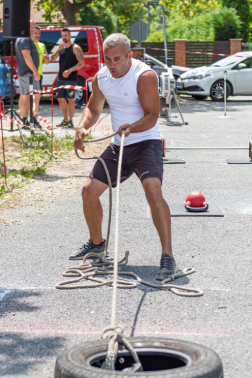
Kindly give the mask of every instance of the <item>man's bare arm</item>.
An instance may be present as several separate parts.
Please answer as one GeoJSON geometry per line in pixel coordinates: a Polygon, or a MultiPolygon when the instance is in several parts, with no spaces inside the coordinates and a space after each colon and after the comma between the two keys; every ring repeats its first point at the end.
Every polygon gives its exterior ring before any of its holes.
{"type": "Polygon", "coordinates": [[[80,46],[75,44],[73,50],[74,53],[78,62],[76,65],[68,69],[63,72],[63,77],[67,78],[72,72],[77,71],[84,66],[84,59],[83,52],[80,46]]]}
{"type": "Polygon", "coordinates": [[[21,51],[24,58],[25,62],[30,69],[33,73],[34,78],[37,82],[38,81],[40,80],[40,76],[35,65],[34,64],[33,60],[30,53],[30,50],[26,50],[26,49],[21,51]]]}
{"type": "Polygon", "coordinates": [[[83,112],[82,117],[76,130],[75,138],[73,146],[76,149],[82,150],[83,152],[85,151],[83,142],[84,138],[88,136],[88,129],[92,127],[98,120],[101,113],[104,105],[105,99],[102,93],[99,89],[97,79],[97,73],[92,80],[92,93],[90,97],[87,105],[83,112]]]}
{"type": "Polygon", "coordinates": [[[150,71],[147,71],[139,76],[137,87],[137,90],[140,103],[144,111],[144,116],[138,121],[131,124],[124,124],[119,128],[118,133],[121,137],[123,128],[125,131],[125,136],[127,136],[131,133],[142,132],[147,130],[153,127],[156,123],[159,116],[159,109],[160,105],[159,103],[158,82],[157,78],[154,72],[150,71]]]}
{"type": "Polygon", "coordinates": [[[64,46],[64,42],[61,42],[56,50],[53,54],[51,54],[50,58],[50,62],[54,62],[58,57],[60,53],[60,51],[64,46]]]}

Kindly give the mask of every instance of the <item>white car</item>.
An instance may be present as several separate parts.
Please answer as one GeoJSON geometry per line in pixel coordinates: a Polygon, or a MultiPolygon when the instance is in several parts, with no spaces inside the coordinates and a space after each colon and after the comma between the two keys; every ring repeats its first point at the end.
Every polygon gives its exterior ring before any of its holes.
{"type": "Polygon", "coordinates": [[[226,76],[226,98],[231,95],[233,96],[242,95],[252,95],[252,52],[240,52],[225,58],[209,66],[205,66],[197,68],[182,74],[177,81],[177,94],[186,94],[190,95],[196,99],[204,99],[209,96],[210,96],[213,101],[224,101],[224,76],[226,76]]]}
{"type": "MultiPolygon", "coordinates": [[[[163,67],[166,71],[167,69],[167,65],[159,60],[153,57],[146,53],[145,54],[145,61],[151,68],[154,67],[163,67]]],[[[181,75],[181,74],[191,70],[190,68],[186,67],[179,66],[175,65],[172,64],[171,69],[172,67],[172,73],[175,80],[177,80],[181,75]]]]}

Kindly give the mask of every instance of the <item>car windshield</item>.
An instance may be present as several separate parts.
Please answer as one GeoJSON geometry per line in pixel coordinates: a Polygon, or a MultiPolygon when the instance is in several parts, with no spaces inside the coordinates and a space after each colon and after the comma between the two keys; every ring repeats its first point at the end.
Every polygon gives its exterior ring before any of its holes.
{"type": "Polygon", "coordinates": [[[242,56],[230,56],[225,58],[217,62],[210,65],[210,67],[224,67],[229,66],[238,62],[240,57],[242,56]]]}

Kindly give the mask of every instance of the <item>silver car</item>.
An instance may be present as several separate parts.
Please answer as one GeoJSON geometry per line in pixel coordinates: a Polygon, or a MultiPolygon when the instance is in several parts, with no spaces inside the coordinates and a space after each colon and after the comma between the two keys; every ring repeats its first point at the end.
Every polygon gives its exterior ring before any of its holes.
{"type": "Polygon", "coordinates": [[[209,66],[205,66],[194,69],[182,74],[177,81],[177,94],[186,94],[190,95],[196,99],[204,99],[210,96],[213,101],[224,101],[224,79],[226,76],[226,99],[229,96],[248,95],[252,95],[252,52],[240,52],[220,60],[209,66]]]}

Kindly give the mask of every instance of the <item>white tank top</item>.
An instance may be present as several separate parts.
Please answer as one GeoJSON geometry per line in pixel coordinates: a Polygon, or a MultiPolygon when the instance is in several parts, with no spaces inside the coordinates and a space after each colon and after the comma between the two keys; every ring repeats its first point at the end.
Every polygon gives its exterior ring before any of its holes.
{"type": "MultiPolygon", "coordinates": [[[[98,73],[98,85],[100,90],[106,99],[110,107],[113,132],[116,132],[120,126],[126,123],[131,124],[144,117],[144,111],[140,104],[137,92],[137,84],[139,76],[144,72],[151,70],[149,66],[139,60],[132,58],[132,63],[130,69],[127,74],[119,78],[113,78],[106,66],[102,67],[98,73]]],[[[131,133],[127,138],[126,136],[124,145],[128,145],[146,140],[155,139],[161,139],[159,124],[158,119],[156,123],[152,128],[145,131],[136,133],[131,133]]],[[[120,145],[121,141],[121,137],[119,135],[115,135],[111,141],[116,145],[120,145]]]]}

